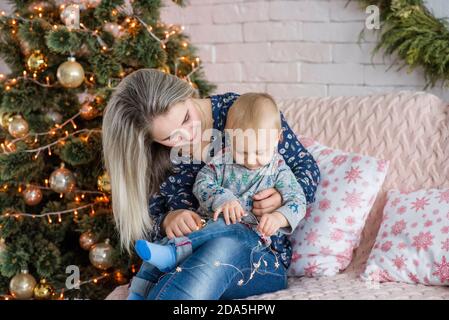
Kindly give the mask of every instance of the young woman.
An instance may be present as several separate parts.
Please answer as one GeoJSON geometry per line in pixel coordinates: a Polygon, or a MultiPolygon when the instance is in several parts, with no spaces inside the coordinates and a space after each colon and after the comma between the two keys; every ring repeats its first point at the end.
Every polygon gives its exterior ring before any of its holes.
{"type": "MultiPolygon", "coordinates": [[[[198,159],[197,153],[192,152],[192,162],[173,164],[170,158],[172,148],[192,149],[192,145],[200,145],[202,150],[208,147],[213,137],[206,136],[213,129],[223,132],[229,108],[239,95],[234,93],[215,95],[201,99],[197,97],[193,88],[186,82],[174,76],[152,69],[141,69],[130,74],[118,85],[107,106],[103,119],[103,145],[105,164],[111,179],[113,211],[123,248],[130,251],[135,240],[146,238],[155,242],[161,240],[165,235],[169,238],[182,237],[196,230],[202,219],[196,212],[199,204],[192,192],[196,175],[204,164],[203,158],[198,159]]],[[[236,236],[223,237],[210,240],[197,249],[179,266],[182,271],[165,274],[149,264],[145,265],[132,280],[132,291],[147,299],[235,299],[284,289],[287,285],[287,272],[291,259],[291,244],[284,234],[279,237],[272,236],[271,250],[254,253],[253,249],[258,241],[257,236],[241,239],[236,236]],[[252,261],[262,255],[267,263],[262,272],[256,272],[248,282],[253,268],[252,261]]],[[[314,201],[316,188],[320,179],[319,169],[314,159],[300,143],[282,116],[283,135],[278,150],[292,170],[304,191],[308,204],[314,201]]],[[[253,213],[258,216],[274,211],[281,206],[281,195],[272,187],[263,191],[254,196],[253,213]]]]}

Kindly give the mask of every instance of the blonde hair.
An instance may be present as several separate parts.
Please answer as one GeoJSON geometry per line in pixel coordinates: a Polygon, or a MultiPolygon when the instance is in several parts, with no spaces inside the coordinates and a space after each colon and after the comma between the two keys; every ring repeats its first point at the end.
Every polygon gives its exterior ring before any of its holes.
{"type": "Polygon", "coordinates": [[[261,93],[252,92],[243,94],[233,103],[228,112],[226,124],[226,128],[237,128],[246,129],[248,128],[255,129],[259,128],[261,124],[267,122],[267,119],[272,121],[271,127],[276,129],[281,130],[281,119],[279,110],[273,97],[266,93],[261,93]]]}
{"type": "Polygon", "coordinates": [[[150,197],[159,191],[159,186],[170,171],[172,166],[169,156],[170,148],[157,143],[152,140],[151,133],[152,119],[167,112],[172,105],[192,97],[196,97],[196,91],[186,82],[172,75],[164,73],[154,69],[141,69],[131,73],[122,80],[116,88],[108,103],[103,116],[102,134],[103,151],[105,166],[111,180],[113,214],[119,232],[121,246],[129,252],[135,241],[147,237],[153,223],[149,213],[149,205],[150,197]]]}

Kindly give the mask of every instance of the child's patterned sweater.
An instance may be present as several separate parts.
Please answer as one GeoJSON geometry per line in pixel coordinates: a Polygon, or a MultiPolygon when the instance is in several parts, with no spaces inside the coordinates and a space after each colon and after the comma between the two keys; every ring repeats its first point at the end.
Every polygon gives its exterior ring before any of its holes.
{"type": "MultiPolygon", "coordinates": [[[[260,235],[256,230],[258,221],[252,212],[253,202],[253,196],[263,190],[274,187],[282,196],[282,206],[275,210],[283,214],[289,223],[288,227],[280,228],[272,237],[279,237],[283,234],[291,234],[306,213],[306,198],[303,190],[290,168],[276,151],[270,163],[256,170],[251,170],[241,165],[233,163],[231,153],[228,148],[219,153],[199,171],[192,191],[200,203],[199,213],[205,217],[211,218],[216,210],[225,203],[234,200],[238,200],[247,215],[242,217],[242,221],[252,225],[254,230],[260,235]]],[[[271,244],[271,240],[262,238],[267,244],[271,244]]]]}

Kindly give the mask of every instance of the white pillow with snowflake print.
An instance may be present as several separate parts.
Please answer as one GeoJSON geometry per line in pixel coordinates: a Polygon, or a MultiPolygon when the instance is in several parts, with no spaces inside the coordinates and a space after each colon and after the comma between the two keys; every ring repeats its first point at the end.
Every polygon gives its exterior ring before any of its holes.
{"type": "Polygon", "coordinates": [[[351,261],[353,250],[359,245],[360,237],[369,213],[385,178],[389,162],[372,157],[330,148],[320,144],[308,138],[303,137],[299,140],[308,150],[317,162],[321,175],[321,181],[316,190],[316,201],[308,206],[306,216],[289,237],[292,244],[292,262],[288,272],[292,276],[306,276],[313,277],[334,275],[345,269],[351,261]]]}
{"type": "Polygon", "coordinates": [[[372,281],[383,282],[393,281],[397,282],[418,283],[429,285],[449,285],[449,189],[430,189],[411,192],[402,192],[398,190],[390,190],[387,195],[387,202],[384,208],[384,214],[381,226],[373,249],[370,254],[365,271],[362,275],[363,279],[372,281]]]}

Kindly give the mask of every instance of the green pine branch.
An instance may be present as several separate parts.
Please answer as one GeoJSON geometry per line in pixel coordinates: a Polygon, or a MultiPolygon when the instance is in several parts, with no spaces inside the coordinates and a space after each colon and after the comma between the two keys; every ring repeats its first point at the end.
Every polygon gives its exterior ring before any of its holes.
{"type": "Polygon", "coordinates": [[[444,19],[437,19],[426,7],[422,0],[379,0],[375,1],[363,0],[359,0],[362,5],[376,5],[380,8],[381,16],[381,28],[379,41],[373,53],[377,53],[382,49],[385,55],[397,55],[402,62],[400,68],[406,67],[409,72],[417,68],[421,68],[424,72],[425,78],[427,83],[426,88],[433,87],[440,83],[443,86],[448,86],[449,82],[449,23],[444,19]]]}

